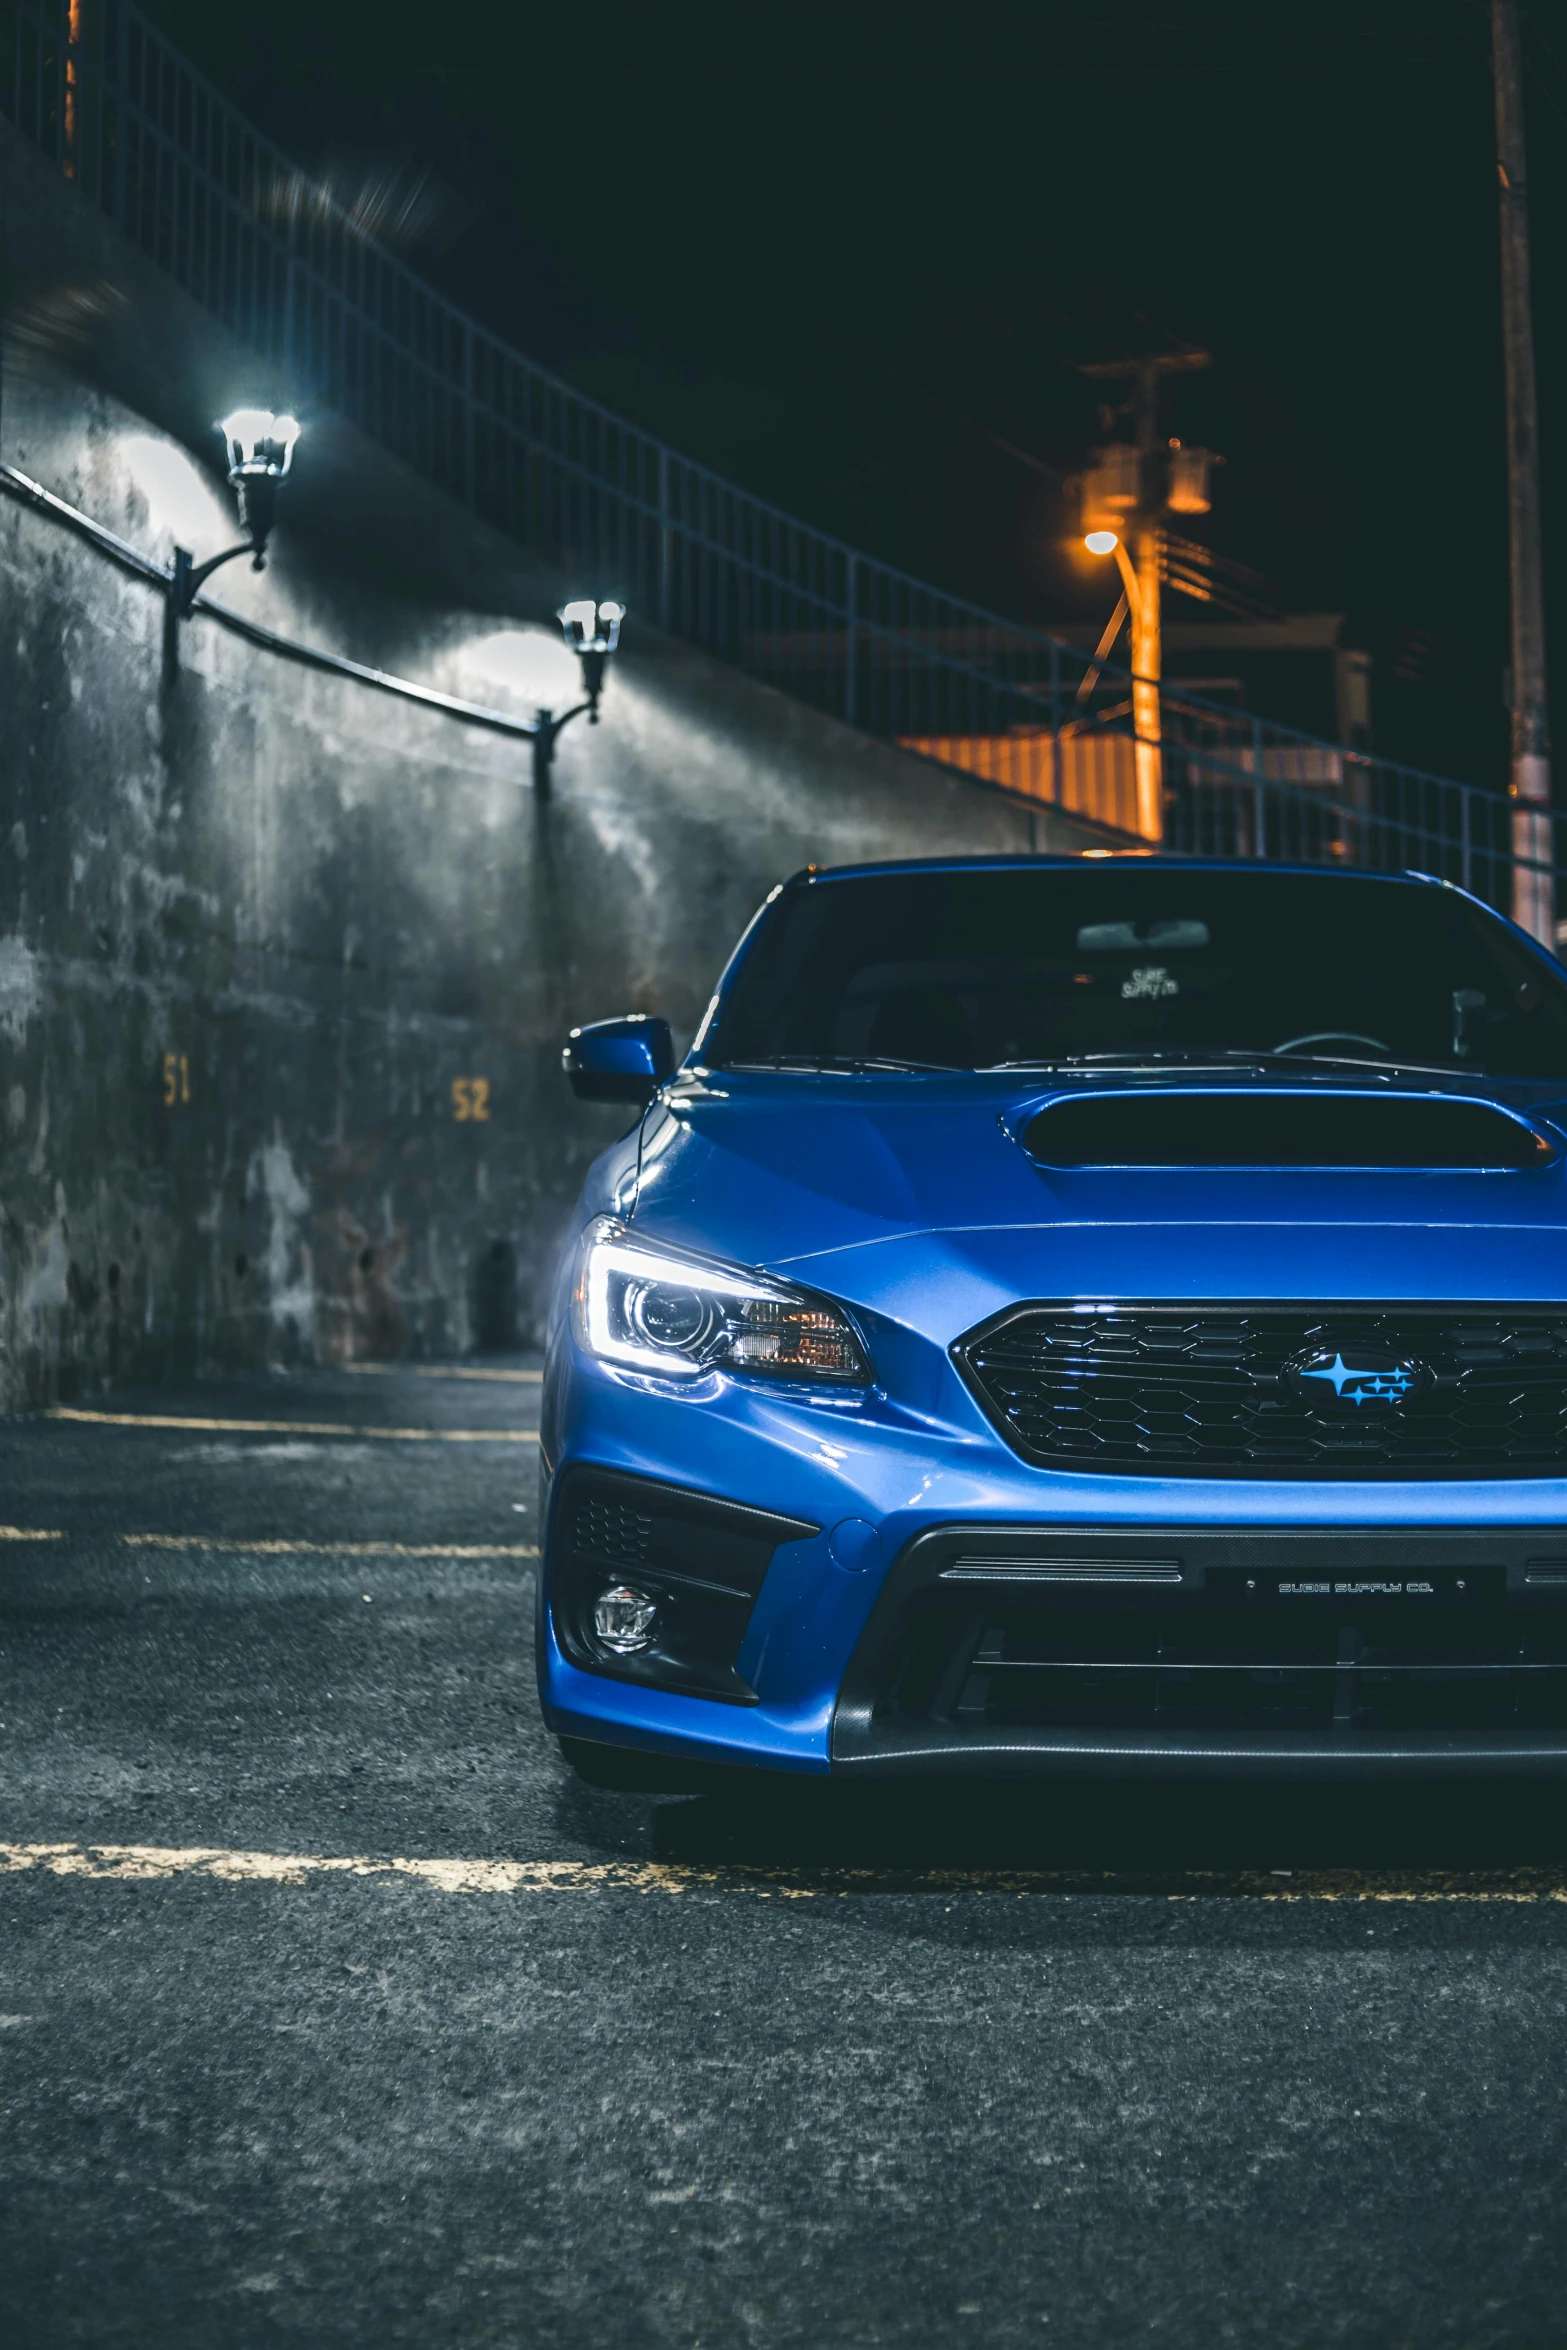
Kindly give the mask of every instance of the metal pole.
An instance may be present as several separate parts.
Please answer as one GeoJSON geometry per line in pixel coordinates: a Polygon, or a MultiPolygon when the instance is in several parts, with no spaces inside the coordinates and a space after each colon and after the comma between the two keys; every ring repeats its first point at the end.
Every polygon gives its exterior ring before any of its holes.
{"type": "Polygon", "coordinates": [[[1162,667],[1162,629],[1160,595],[1160,529],[1157,520],[1145,519],[1139,523],[1136,542],[1136,564],[1140,593],[1132,614],[1133,658],[1133,704],[1138,831],[1147,841],[1162,841],[1164,831],[1161,685],[1162,667]]]}
{"type": "Polygon", "coordinates": [[[1468,787],[1460,787],[1461,825],[1461,885],[1466,891],[1472,889],[1472,848],[1471,795],[1468,787]]]}
{"type": "Polygon", "coordinates": [[[1548,947],[1555,947],[1554,853],[1542,579],[1537,401],[1531,309],[1525,139],[1517,0],[1491,0],[1500,216],[1502,313],[1508,440],[1512,677],[1510,793],[1514,801],[1512,913],[1519,924],[1548,947]]]}
{"type": "Polygon", "coordinates": [[[471,511],[477,509],[476,424],[474,331],[470,322],[464,321],[462,330],[463,346],[463,433],[464,501],[471,511]]]}
{"type": "Polygon", "coordinates": [[[1134,381],[1133,410],[1138,466],[1138,511],[1131,523],[1138,592],[1132,590],[1129,565],[1122,571],[1132,623],[1133,718],[1138,833],[1151,842],[1163,841],[1164,807],[1161,698],[1162,638],[1160,603],[1162,556],[1162,519],[1166,498],[1164,467],[1158,440],[1158,388],[1165,373],[1201,370],[1212,364],[1209,353],[1190,350],[1153,355],[1133,362],[1097,362],[1084,365],[1080,371],[1092,379],[1134,381]]]}
{"type": "Polygon", "coordinates": [[[858,556],[850,553],[846,566],[846,662],[844,696],[844,720],[851,727],[856,721],[857,628],[856,624],[858,556]]]}
{"type": "Polygon", "coordinates": [[[116,11],[116,39],[113,72],[116,100],[114,119],[116,127],[112,217],[122,228],[127,226],[127,149],[129,134],[130,79],[129,72],[129,24],[127,11],[122,7],[116,11]]]}
{"type": "Polygon", "coordinates": [[[672,554],[672,536],[670,520],[668,468],[669,454],[667,447],[660,447],[658,462],[658,494],[660,526],[659,573],[659,606],[660,626],[667,632],[670,625],[672,554]]]}
{"type": "Polygon", "coordinates": [[[285,382],[292,386],[295,370],[295,263],[293,249],[294,225],[291,215],[285,222],[284,233],[287,239],[283,282],[282,367],[285,382]]]}
{"type": "Polygon", "coordinates": [[[1162,485],[1155,460],[1160,369],[1155,360],[1141,364],[1136,379],[1136,438],[1139,457],[1139,503],[1134,550],[1138,593],[1129,599],[1131,619],[1137,827],[1142,838],[1156,843],[1164,838],[1161,698],[1162,642],[1160,589],[1162,485]]]}
{"type": "Polygon", "coordinates": [[[63,56],[62,127],[62,163],[64,176],[72,181],[79,178],[80,104],[81,76],[78,52],[81,40],[81,0],[66,0],[66,37],[63,56]]]}
{"type": "Polygon", "coordinates": [[[1051,801],[1058,809],[1063,804],[1063,789],[1061,729],[1061,670],[1059,642],[1053,638],[1050,645],[1051,737],[1051,801]]]}

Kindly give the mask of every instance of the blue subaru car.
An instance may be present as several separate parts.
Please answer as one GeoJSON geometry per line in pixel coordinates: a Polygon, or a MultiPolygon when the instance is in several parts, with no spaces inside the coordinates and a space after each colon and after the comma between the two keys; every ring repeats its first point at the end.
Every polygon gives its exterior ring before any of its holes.
{"type": "Polygon", "coordinates": [[[543,1707],[571,1763],[594,1784],[679,1789],[736,1767],[850,1779],[919,1774],[1342,1774],[1560,1771],[1567,1754],[1567,973],[1525,934],[1458,889],[1425,877],[1119,857],[952,860],[805,872],[773,891],[735,951],[683,1065],[661,1019],[636,1016],[574,1031],[564,1060],[578,1095],[634,1105],[636,1122],[590,1171],[553,1307],[542,1416],[545,1539],[537,1635],[543,1707]]]}

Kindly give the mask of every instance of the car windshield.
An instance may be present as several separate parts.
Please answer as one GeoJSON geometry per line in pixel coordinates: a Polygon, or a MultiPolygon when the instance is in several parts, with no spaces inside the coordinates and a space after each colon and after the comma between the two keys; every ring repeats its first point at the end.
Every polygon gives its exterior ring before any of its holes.
{"type": "Polygon", "coordinates": [[[1567,977],[1529,953],[1498,919],[1454,891],[1390,878],[1206,869],[1142,861],[1072,867],[976,868],[831,877],[786,890],[768,913],[707,1041],[711,1064],[997,1067],[1119,1056],[1156,1059],[1279,1054],[1332,1060],[1399,1061],[1504,1075],[1567,1077],[1567,977]]]}

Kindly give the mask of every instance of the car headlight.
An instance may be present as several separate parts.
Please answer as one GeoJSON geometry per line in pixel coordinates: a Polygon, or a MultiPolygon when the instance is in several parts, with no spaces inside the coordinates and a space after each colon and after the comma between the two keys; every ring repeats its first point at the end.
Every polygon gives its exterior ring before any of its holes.
{"type": "Polygon", "coordinates": [[[799,1380],[867,1384],[872,1374],[862,1343],[843,1310],[814,1293],[642,1237],[606,1216],[590,1225],[581,1246],[573,1295],[573,1319],[577,1341],[589,1354],[639,1370],[688,1377],[716,1370],[799,1380]]]}

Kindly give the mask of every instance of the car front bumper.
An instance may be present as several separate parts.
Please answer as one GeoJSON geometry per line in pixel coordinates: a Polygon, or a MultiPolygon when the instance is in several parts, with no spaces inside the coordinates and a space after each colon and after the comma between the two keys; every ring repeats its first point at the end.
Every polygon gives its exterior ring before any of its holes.
{"type": "Polygon", "coordinates": [[[877,1395],[848,1401],[718,1376],[683,1388],[607,1370],[562,1335],[551,1356],[542,1422],[546,1500],[537,1651],[546,1720],[562,1736],[681,1761],[850,1777],[929,1774],[1320,1775],[1567,1771],[1567,1478],[1288,1481],[1076,1475],[1028,1467],[983,1420],[955,1378],[921,1414],[877,1395]],[[595,1655],[568,1598],[592,1573],[636,1577],[620,1528],[655,1525],[653,1580],[686,1537],[695,1547],[661,1591],[715,1607],[688,1664],[671,1672],[595,1655]],[[590,1522],[572,1500],[596,1477],[590,1522]],[[728,1523],[737,1530],[731,1570],[722,1548],[728,1523]]]}

